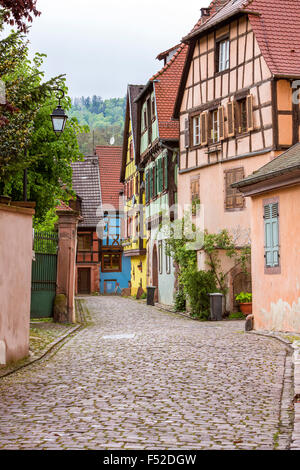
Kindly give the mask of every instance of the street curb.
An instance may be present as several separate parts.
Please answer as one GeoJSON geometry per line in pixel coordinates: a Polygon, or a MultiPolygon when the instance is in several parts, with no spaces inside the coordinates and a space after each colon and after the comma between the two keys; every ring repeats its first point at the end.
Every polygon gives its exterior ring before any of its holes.
{"type": "Polygon", "coordinates": [[[84,327],[84,322],[79,324],[78,324],[72,328],[60,338],[54,341],[48,345],[46,351],[45,349],[37,356],[32,359],[28,359],[26,363],[19,366],[2,375],[0,375],[0,380],[5,377],[9,376],[20,370],[33,364],[39,361],[49,354],[50,353],[61,343],[66,339],[77,332],[84,327]]]}
{"type": "Polygon", "coordinates": [[[291,442],[290,450],[300,450],[300,341],[294,341],[293,343],[273,333],[265,333],[258,331],[251,331],[247,334],[251,334],[275,339],[281,342],[290,349],[293,353],[292,360],[294,367],[293,381],[294,393],[294,424],[291,442]]]}

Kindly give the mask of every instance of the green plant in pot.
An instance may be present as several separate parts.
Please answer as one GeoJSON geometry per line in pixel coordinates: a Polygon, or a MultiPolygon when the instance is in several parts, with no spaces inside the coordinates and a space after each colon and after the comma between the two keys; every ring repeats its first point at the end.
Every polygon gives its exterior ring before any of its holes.
{"type": "Polygon", "coordinates": [[[236,296],[236,300],[239,304],[241,312],[246,316],[252,313],[252,293],[246,292],[242,292],[236,296]]]}

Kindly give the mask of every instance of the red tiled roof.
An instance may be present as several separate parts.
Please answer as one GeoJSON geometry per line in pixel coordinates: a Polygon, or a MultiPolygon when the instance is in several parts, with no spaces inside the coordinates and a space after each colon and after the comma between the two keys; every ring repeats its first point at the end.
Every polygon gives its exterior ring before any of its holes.
{"type": "Polygon", "coordinates": [[[259,12],[261,16],[249,15],[250,22],[254,31],[262,53],[270,69],[274,75],[300,76],[300,4],[299,0],[251,0],[245,3],[245,7],[249,10],[259,12]]]}
{"type": "Polygon", "coordinates": [[[117,211],[119,208],[119,195],[120,191],[123,191],[123,185],[120,181],[120,174],[122,158],[122,147],[112,146],[96,146],[96,154],[99,160],[100,181],[102,204],[107,205],[113,205],[117,211]]]}
{"type": "Polygon", "coordinates": [[[156,101],[159,130],[159,137],[163,139],[179,139],[179,122],[172,119],[173,110],[185,62],[188,49],[188,46],[181,44],[178,50],[166,65],[149,80],[154,82],[156,101]]]}
{"type": "Polygon", "coordinates": [[[63,201],[60,201],[58,206],[56,206],[56,211],[60,212],[61,210],[62,212],[66,211],[70,212],[74,212],[72,208],[63,201]]]}
{"type": "Polygon", "coordinates": [[[299,0],[228,0],[221,9],[220,5],[225,2],[221,0],[215,0],[210,4],[211,13],[205,22],[202,17],[192,30],[183,40],[188,40],[216,26],[232,16],[245,12],[249,15],[250,22],[262,53],[272,73],[276,75],[300,76],[300,15],[299,0]]]}
{"type": "Polygon", "coordinates": [[[80,206],[81,210],[82,219],[79,223],[80,227],[96,227],[101,218],[97,213],[98,209],[101,205],[100,179],[99,172],[99,165],[97,156],[86,156],[84,161],[75,162],[71,164],[73,172],[72,175],[72,183],[73,189],[78,197],[80,198],[81,202],[80,206]]]}

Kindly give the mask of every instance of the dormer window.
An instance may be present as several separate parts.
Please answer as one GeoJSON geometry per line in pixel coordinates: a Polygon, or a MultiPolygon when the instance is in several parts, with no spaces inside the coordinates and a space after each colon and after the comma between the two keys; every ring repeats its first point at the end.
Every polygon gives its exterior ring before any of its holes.
{"type": "Polygon", "coordinates": [[[217,42],[216,47],[216,54],[217,64],[216,71],[218,72],[222,72],[228,69],[229,69],[230,46],[230,43],[228,38],[221,41],[217,42]]]}

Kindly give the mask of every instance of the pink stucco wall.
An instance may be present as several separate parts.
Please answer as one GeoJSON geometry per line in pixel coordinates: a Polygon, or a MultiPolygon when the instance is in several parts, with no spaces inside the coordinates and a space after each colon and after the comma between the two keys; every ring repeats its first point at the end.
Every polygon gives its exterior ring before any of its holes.
{"type": "MultiPolygon", "coordinates": [[[[179,216],[182,217],[186,204],[186,209],[191,203],[191,178],[197,175],[200,177],[200,201],[204,208],[204,227],[211,233],[215,233],[222,229],[226,229],[233,232],[239,231],[240,238],[244,238],[249,231],[250,227],[250,201],[247,197],[245,203],[245,208],[241,210],[226,211],[224,207],[225,195],[225,180],[224,171],[231,169],[243,167],[244,171],[245,177],[251,174],[256,170],[271,160],[275,155],[272,151],[261,155],[238,159],[225,161],[186,173],[181,173],[178,178],[178,186],[179,216]]],[[[243,245],[242,240],[239,241],[243,245]]]]}
{"type": "Polygon", "coordinates": [[[251,224],[252,228],[252,278],[254,325],[255,329],[261,329],[300,332],[300,255],[299,244],[300,222],[300,186],[293,187],[270,192],[252,198],[251,224]],[[277,274],[265,274],[264,243],[263,200],[274,197],[279,197],[279,235],[281,272],[277,274]]]}
{"type": "Polygon", "coordinates": [[[27,356],[29,352],[29,334],[30,312],[31,284],[32,248],[32,220],[33,210],[24,208],[8,206],[0,204],[0,341],[4,341],[6,345],[6,362],[18,360],[27,356]]]}

